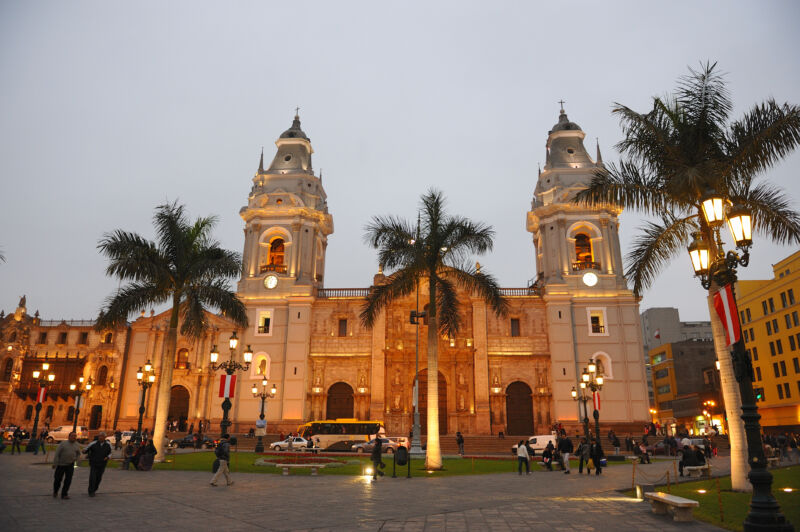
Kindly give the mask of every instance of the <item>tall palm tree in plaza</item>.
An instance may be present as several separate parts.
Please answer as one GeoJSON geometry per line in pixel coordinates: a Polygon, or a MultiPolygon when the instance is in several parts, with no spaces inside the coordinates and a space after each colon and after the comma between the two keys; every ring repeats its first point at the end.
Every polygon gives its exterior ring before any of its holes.
{"type": "MultiPolygon", "coordinates": [[[[612,112],[619,116],[624,136],[617,146],[623,158],[618,166],[611,165],[596,175],[588,188],[577,195],[576,201],[591,204],[614,204],[660,218],[645,224],[629,252],[627,274],[637,295],[650,286],[661,272],[675,256],[684,252],[694,232],[701,232],[712,246],[711,256],[716,256],[716,244],[709,227],[698,213],[701,200],[708,191],[714,190],[735,205],[742,205],[752,213],[754,231],[782,245],[800,243],[800,218],[783,191],[768,182],[757,182],[757,178],[789,154],[800,142],[800,109],[797,105],[780,104],[771,99],[755,105],[740,119],[731,122],[732,100],[715,62],[681,78],[673,95],[653,99],[652,110],[642,114],[617,103],[612,112]]],[[[728,351],[720,338],[722,326],[711,302],[711,295],[718,287],[709,288],[710,317],[714,326],[717,357],[720,362],[722,390],[728,416],[732,453],[732,483],[735,490],[749,491],[751,487],[746,478],[748,469],[743,423],[740,418],[741,400],[728,351]]]]}
{"type": "Polygon", "coordinates": [[[217,309],[239,326],[245,327],[248,323],[245,307],[228,285],[228,279],[241,274],[240,254],[220,248],[210,234],[217,220],[213,217],[199,218],[192,223],[188,218],[183,205],[172,203],[158,206],[153,219],[157,235],[157,242],[150,241],[135,233],[119,230],[104,234],[98,245],[99,251],[109,259],[107,274],[129,282],[108,298],[97,319],[96,328],[100,330],[124,325],[131,314],[152,305],[171,303],[170,319],[161,359],[157,396],[157,408],[153,438],[159,456],[163,456],[163,443],[168,413],[179,326],[181,334],[196,339],[209,327],[205,315],[207,307],[217,309]]]}
{"type": "Polygon", "coordinates": [[[417,225],[393,216],[375,216],[367,226],[365,238],[369,244],[378,250],[379,263],[390,273],[384,283],[373,286],[361,313],[362,322],[368,327],[372,327],[385,307],[395,300],[414,293],[421,281],[428,282],[427,403],[427,435],[426,468],[430,470],[442,469],[442,461],[439,436],[438,385],[438,350],[440,335],[455,336],[461,325],[457,288],[477,294],[499,315],[506,314],[507,306],[494,277],[471,266],[470,254],[482,254],[492,249],[494,232],[489,226],[446,213],[444,197],[440,191],[431,190],[421,198],[421,212],[417,225]]]}

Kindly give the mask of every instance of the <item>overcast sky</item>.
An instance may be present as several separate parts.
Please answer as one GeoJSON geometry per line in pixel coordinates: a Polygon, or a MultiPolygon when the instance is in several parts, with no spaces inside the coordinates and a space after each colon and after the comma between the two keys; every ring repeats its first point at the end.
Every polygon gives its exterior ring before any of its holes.
{"type": "MultiPolygon", "coordinates": [[[[25,293],[30,313],[38,309],[44,319],[91,319],[118,282],[105,276],[105,262],[95,244],[104,232],[122,227],[153,239],[151,219],[155,205],[176,199],[187,205],[192,215],[218,215],[216,235],[225,248],[241,251],[243,242],[240,208],[245,204],[262,145],[271,161],[277,136],[290,126],[296,105],[315,151],[314,170],[321,170],[335,229],[328,242],[326,287],[367,287],[377,269],[375,253],[362,242],[364,226],[373,214],[395,214],[414,219],[420,196],[432,185],[445,192],[451,212],[491,224],[498,233],[493,253],[477,259],[507,287],[523,287],[536,271],[533,245],[525,224],[549,128],[558,120],[558,100],[564,99],[569,117],[584,129],[590,154],[598,137],[605,161],[614,161],[621,130],[609,111],[615,101],[646,112],[652,96],[670,91],[688,68],[707,60],[718,61],[733,93],[736,117],[767,97],[800,104],[799,32],[800,6],[797,2],[403,2],[115,2],[0,1],[0,248],[7,258],[0,266],[0,309],[10,312],[25,293]]],[[[640,307],[677,306],[684,321],[709,319],[701,286],[692,276],[688,256],[680,255],[644,297],[640,307]]],[[[771,278],[771,265],[797,250],[756,240],[750,267],[740,272],[742,279],[771,278]]],[[[763,177],[786,189],[795,207],[800,206],[797,176],[800,157],[797,153],[763,177]]],[[[621,217],[623,253],[627,253],[642,219],[632,212],[621,217]]]]}

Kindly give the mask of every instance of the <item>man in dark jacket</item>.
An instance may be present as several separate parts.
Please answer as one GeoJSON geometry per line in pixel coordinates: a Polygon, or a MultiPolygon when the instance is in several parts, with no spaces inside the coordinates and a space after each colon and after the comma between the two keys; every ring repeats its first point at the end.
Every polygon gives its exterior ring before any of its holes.
{"type": "Polygon", "coordinates": [[[112,452],[111,446],[106,439],[106,435],[103,431],[97,435],[97,439],[88,445],[84,452],[87,456],[90,466],[90,470],[88,492],[90,497],[94,497],[97,490],[101,482],[107,463],[112,452]]]}
{"type": "Polygon", "coordinates": [[[373,482],[376,481],[378,476],[384,476],[384,473],[380,469],[385,466],[382,461],[382,442],[380,437],[376,436],[375,441],[372,452],[370,457],[373,464],[373,482]]]}
{"type": "Polygon", "coordinates": [[[590,456],[595,466],[595,474],[600,475],[602,471],[601,464],[601,459],[605,456],[599,441],[593,440],[590,447],[590,456]]]}
{"type": "Polygon", "coordinates": [[[559,440],[558,449],[561,455],[562,468],[565,474],[570,474],[569,461],[569,457],[573,450],[573,443],[569,437],[564,437],[559,440]]]}
{"type": "Polygon", "coordinates": [[[230,460],[230,449],[229,434],[223,434],[222,437],[215,450],[215,455],[219,461],[219,468],[214,475],[210,484],[212,486],[218,486],[217,481],[220,476],[224,475],[228,486],[232,485],[233,481],[231,479],[228,465],[230,460]]]}

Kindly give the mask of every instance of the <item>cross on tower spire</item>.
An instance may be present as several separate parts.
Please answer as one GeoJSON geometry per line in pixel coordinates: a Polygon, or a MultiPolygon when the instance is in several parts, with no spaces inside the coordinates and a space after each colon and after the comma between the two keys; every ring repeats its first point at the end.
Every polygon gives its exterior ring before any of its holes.
{"type": "Polygon", "coordinates": [[[561,113],[564,113],[564,105],[565,101],[562,99],[557,102],[560,104],[560,109],[561,113]]]}
{"type": "Polygon", "coordinates": [[[296,117],[299,117],[299,109],[300,109],[298,105],[296,108],[296,117]]]}

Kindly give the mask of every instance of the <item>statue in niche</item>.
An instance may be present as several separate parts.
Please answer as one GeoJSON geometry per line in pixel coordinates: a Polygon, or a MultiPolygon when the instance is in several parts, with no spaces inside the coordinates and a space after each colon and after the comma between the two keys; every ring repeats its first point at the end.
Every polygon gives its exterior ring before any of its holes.
{"type": "Polygon", "coordinates": [[[400,385],[401,383],[401,373],[399,368],[397,368],[395,369],[395,373],[394,384],[396,385],[400,385]]]}
{"type": "Polygon", "coordinates": [[[598,357],[598,358],[593,359],[597,367],[597,374],[600,375],[605,375],[605,372],[603,363],[602,359],[598,357]]]}
{"type": "Polygon", "coordinates": [[[459,372],[458,375],[458,384],[460,385],[464,385],[464,377],[463,372],[459,372]]]}
{"type": "Polygon", "coordinates": [[[465,404],[464,395],[463,393],[459,393],[458,400],[458,406],[459,410],[463,411],[465,408],[465,404]]]}
{"type": "Polygon", "coordinates": [[[320,374],[318,372],[315,376],[315,380],[314,381],[315,386],[320,386],[321,382],[320,374]]]}
{"type": "Polygon", "coordinates": [[[359,379],[358,383],[359,387],[365,387],[366,384],[365,377],[364,373],[361,373],[359,377],[359,379]]]}
{"type": "Polygon", "coordinates": [[[494,386],[499,386],[500,384],[499,378],[497,374],[495,373],[493,377],[493,378],[492,382],[494,386]]]}
{"type": "Polygon", "coordinates": [[[395,393],[393,403],[395,411],[400,409],[400,395],[395,393]]]}

